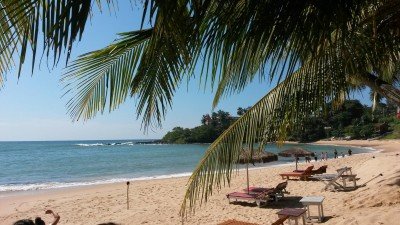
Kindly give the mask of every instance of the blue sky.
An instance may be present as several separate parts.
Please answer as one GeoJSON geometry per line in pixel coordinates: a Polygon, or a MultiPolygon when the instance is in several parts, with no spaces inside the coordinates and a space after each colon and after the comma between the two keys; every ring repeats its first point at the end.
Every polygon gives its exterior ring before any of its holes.
{"type": "MultiPolygon", "coordinates": [[[[146,135],[141,128],[141,120],[136,119],[135,101],[129,99],[116,110],[110,113],[106,113],[86,122],[79,121],[73,123],[67,114],[66,103],[69,99],[63,96],[63,87],[59,80],[64,71],[65,64],[63,60],[53,69],[47,69],[46,60],[42,60],[41,67],[37,66],[31,77],[30,62],[29,57],[21,77],[17,80],[15,72],[9,73],[3,89],[0,92],[0,141],[43,140],[84,140],[107,139],[147,139],[160,138],[168,131],[177,126],[192,127],[199,125],[202,114],[211,113],[213,94],[210,90],[199,89],[198,80],[192,80],[187,86],[185,82],[177,92],[174,99],[173,106],[168,112],[162,129],[150,130],[146,135]]],[[[95,10],[93,17],[87,24],[82,41],[76,44],[73,49],[72,60],[81,54],[104,47],[118,37],[116,33],[139,29],[141,16],[140,4],[131,6],[128,1],[120,1],[116,14],[111,14],[105,9],[102,14],[95,10]]],[[[246,107],[253,104],[268,92],[271,86],[268,82],[261,83],[257,81],[247,86],[245,90],[239,94],[223,99],[216,110],[221,109],[236,114],[237,107],[246,107]]],[[[368,104],[367,95],[362,96],[358,94],[356,97],[360,98],[364,104],[368,104]]]]}

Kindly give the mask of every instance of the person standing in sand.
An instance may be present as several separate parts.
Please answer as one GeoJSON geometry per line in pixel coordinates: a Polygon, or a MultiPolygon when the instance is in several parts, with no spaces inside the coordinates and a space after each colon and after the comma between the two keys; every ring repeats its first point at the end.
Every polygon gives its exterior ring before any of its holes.
{"type": "Polygon", "coordinates": [[[338,153],[336,149],[334,149],[334,157],[335,159],[338,158],[338,153]]]}
{"type": "Polygon", "coordinates": [[[316,163],[318,159],[316,152],[314,152],[314,159],[316,163]]]}
{"type": "MultiPolygon", "coordinates": [[[[45,223],[40,217],[36,217],[35,222],[29,219],[20,220],[16,221],[13,225],[45,225],[45,223]]],[[[56,213],[55,213],[51,210],[46,210],[45,214],[52,214],[54,218],[52,223],[50,223],[50,225],[54,225],[58,224],[59,220],[60,220],[60,216],[56,213]]]]}
{"type": "Polygon", "coordinates": [[[320,161],[323,161],[324,159],[324,152],[321,152],[320,157],[321,158],[320,161]]]}
{"type": "Polygon", "coordinates": [[[352,154],[352,150],[350,149],[348,149],[348,155],[351,156],[352,154]]]}

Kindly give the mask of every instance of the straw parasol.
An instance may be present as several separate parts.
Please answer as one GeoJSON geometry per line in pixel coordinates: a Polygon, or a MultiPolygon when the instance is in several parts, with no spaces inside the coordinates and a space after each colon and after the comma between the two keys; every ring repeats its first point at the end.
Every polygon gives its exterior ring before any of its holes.
{"type": "Polygon", "coordinates": [[[264,151],[257,151],[253,152],[253,155],[250,159],[251,153],[251,151],[247,149],[248,150],[243,149],[239,158],[237,162],[237,163],[242,164],[246,164],[247,185],[247,189],[249,193],[249,181],[248,164],[251,163],[254,165],[254,163],[265,163],[269,162],[276,161],[278,160],[278,156],[276,154],[264,151]]]}
{"type": "Polygon", "coordinates": [[[249,163],[249,162],[253,164],[256,163],[265,163],[269,162],[276,161],[278,160],[278,156],[275,154],[270,152],[262,151],[258,151],[254,152],[252,158],[249,160],[251,152],[248,150],[243,150],[240,156],[239,157],[238,163],[241,164],[249,163]]]}
{"type": "Polygon", "coordinates": [[[312,156],[315,154],[312,152],[299,147],[292,147],[290,148],[285,150],[278,153],[279,156],[286,157],[295,157],[296,167],[296,171],[297,169],[297,165],[298,161],[297,158],[299,157],[312,156]]]}

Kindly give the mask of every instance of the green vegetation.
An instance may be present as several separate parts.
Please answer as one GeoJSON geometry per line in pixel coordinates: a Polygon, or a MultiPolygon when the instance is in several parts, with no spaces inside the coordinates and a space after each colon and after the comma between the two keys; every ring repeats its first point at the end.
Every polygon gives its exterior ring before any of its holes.
{"type": "Polygon", "coordinates": [[[203,116],[201,120],[202,125],[191,129],[178,127],[173,128],[173,130],[169,132],[162,138],[162,142],[167,143],[180,143],[178,144],[187,143],[210,143],[212,142],[227,129],[236,118],[232,117],[229,113],[221,110],[217,112],[213,112],[210,117],[209,113],[203,116]]]}
{"type": "Polygon", "coordinates": [[[337,108],[333,109],[329,103],[326,107],[328,111],[319,116],[314,116],[306,119],[300,128],[289,133],[289,140],[304,142],[316,141],[325,138],[363,139],[378,137],[385,134],[390,131],[394,131],[388,135],[397,134],[398,128],[396,125],[399,121],[396,117],[396,107],[392,104],[378,103],[373,112],[372,107],[363,105],[357,100],[347,100],[337,108]]]}
{"type": "MultiPolygon", "coordinates": [[[[337,108],[333,109],[329,103],[327,106],[328,112],[307,118],[298,129],[294,130],[288,132],[288,140],[292,141],[307,142],[315,141],[326,138],[365,139],[377,137],[386,134],[383,138],[387,139],[400,137],[400,121],[395,117],[396,113],[396,107],[392,104],[378,103],[374,111],[368,106],[363,105],[357,100],[347,100],[337,108]]],[[[179,144],[188,143],[210,143],[216,140],[238,117],[233,117],[227,112],[220,110],[218,112],[204,115],[201,120],[202,125],[191,129],[188,128],[176,127],[162,138],[162,142],[167,143],[175,143],[179,144]]],[[[249,109],[238,108],[237,112],[238,116],[242,115],[249,109]]]]}
{"type": "Polygon", "coordinates": [[[390,133],[382,137],[382,139],[400,139],[400,120],[398,119],[392,119],[391,121],[390,119],[389,125],[393,131],[390,133]]]}

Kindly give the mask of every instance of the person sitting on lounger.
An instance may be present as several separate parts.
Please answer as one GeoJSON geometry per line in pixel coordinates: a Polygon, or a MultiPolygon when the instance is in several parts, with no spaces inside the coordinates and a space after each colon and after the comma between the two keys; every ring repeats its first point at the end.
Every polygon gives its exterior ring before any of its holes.
{"type": "MultiPolygon", "coordinates": [[[[40,217],[36,217],[35,222],[29,219],[20,220],[16,221],[13,225],[45,225],[45,223],[40,217]]],[[[50,225],[54,225],[58,224],[59,220],[60,220],[60,216],[56,213],[55,213],[51,210],[46,210],[45,214],[52,214],[54,218],[53,222],[51,223],[50,224],[50,225]]]]}

